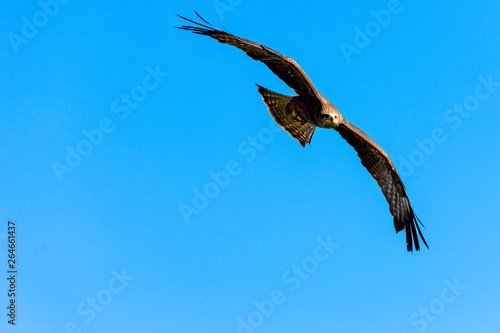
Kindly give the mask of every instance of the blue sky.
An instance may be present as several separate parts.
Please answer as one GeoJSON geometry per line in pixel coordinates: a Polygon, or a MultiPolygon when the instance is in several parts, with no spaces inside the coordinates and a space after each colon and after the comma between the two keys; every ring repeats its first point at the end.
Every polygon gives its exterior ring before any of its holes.
{"type": "Polygon", "coordinates": [[[7,276],[7,220],[17,225],[16,326],[7,323],[8,281],[2,278],[0,330],[4,332],[245,332],[499,332],[499,200],[500,42],[499,2],[411,1],[304,2],[227,0],[171,2],[150,1],[88,2],[42,0],[6,4],[0,15],[2,70],[0,91],[1,133],[0,249],[3,276],[7,276]],[[386,200],[352,149],[334,130],[318,129],[306,149],[274,125],[254,83],[284,94],[294,93],[269,70],[240,51],[207,38],[172,28],[183,23],[174,13],[194,18],[193,8],[216,26],[224,26],[235,34],[264,44],[298,61],[322,93],[333,102],[348,120],[363,130],[390,155],[405,182],[414,209],[426,227],[424,234],[431,249],[407,254],[404,234],[396,235],[386,200]]]}

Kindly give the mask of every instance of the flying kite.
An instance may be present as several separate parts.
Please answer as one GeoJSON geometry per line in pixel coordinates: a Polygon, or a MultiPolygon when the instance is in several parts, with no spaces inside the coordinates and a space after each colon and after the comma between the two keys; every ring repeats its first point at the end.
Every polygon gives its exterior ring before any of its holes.
{"type": "Polygon", "coordinates": [[[428,246],[419,227],[420,221],[413,211],[403,182],[386,152],[381,148],[361,130],[347,121],[333,104],[329,101],[316,89],[308,76],[294,60],[266,46],[234,35],[213,26],[195,12],[204,23],[197,22],[178,15],[179,17],[195,25],[182,26],[177,28],[213,38],[222,43],[234,46],[242,50],[253,59],[262,62],[276,75],[295,91],[296,96],[289,96],[276,93],[258,85],[258,90],[275,121],[304,147],[310,142],[316,127],[335,129],[356,151],[363,165],[377,182],[383,193],[389,205],[390,213],[392,214],[396,233],[406,230],[406,242],[408,251],[413,251],[413,242],[416,250],[420,250],[418,234],[428,249],[428,246]]]}

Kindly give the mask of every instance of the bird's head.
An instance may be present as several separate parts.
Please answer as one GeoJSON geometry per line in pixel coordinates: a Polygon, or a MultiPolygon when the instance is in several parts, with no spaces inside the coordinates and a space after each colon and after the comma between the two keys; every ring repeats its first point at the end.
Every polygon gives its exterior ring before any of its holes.
{"type": "Polygon", "coordinates": [[[335,111],[322,115],[322,127],[327,128],[336,128],[340,123],[342,119],[342,117],[338,111],[335,111]]]}

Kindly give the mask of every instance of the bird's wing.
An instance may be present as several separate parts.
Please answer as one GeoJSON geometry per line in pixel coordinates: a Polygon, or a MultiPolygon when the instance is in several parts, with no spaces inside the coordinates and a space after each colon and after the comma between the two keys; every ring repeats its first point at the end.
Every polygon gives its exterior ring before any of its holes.
{"type": "Polygon", "coordinates": [[[413,251],[413,243],[414,241],[416,251],[420,249],[417,231],[427,248],[429,248],[423,236],[419,226],[420,221],[412,209],[404,184],[387,154],[372,140],[363,132],[355,126],[344,120],[336,129],[341,135],[357,152],[362,164],[377,182],[389,204],[390,211],[393,216],[394,224],[396,232],[406,229],[407,251],[413,251]]]}
{"type": "Polygon", "coordinates": [[[206,25],[186,18],[177,14],[180,17],[196,25],[197,26],[182,26],[178,28],[214,38],[220,42],[234,46],[244,51],[249,56],[254,59],[262,62],[275,74],[298,94],[303,96],[306,94],[319,102],[320,101],[318,92],[309,78],[306,74],[294,60],[268,47],[243,38],[238,37],[228,32],[215,28],[197,13],[196,14],[206,25]]]}

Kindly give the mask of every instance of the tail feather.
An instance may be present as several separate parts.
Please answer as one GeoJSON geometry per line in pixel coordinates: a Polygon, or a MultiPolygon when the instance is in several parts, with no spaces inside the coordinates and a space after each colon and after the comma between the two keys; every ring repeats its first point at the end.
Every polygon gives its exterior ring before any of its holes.
{"type": "Polygon", "coordinates": [[[292,97],[290,96],[279,94],[257,85],[259,93],[260,93],[271,114],[277,123],[294,138],[298,140],[303,147],[308,143],[310,143],[316,126],[306,122],[298,115],[292,113],[289,104],[291,103],[292,97]]]}

